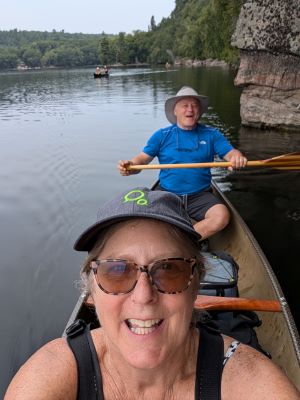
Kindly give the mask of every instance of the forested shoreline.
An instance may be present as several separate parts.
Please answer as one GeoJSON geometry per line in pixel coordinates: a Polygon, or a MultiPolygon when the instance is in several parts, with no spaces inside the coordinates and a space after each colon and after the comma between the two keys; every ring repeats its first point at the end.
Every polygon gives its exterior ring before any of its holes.
{"type": "Polygon", "coordinates": [[[23,67],[35,68],[91,66],[100,65],[159,64],[174,63],[177,58],[203,60],[209,58],[223,60],[230,64],[238,63],[238,51],[230,45],[231,39],[243,0],[176,0],[174,9],[169,17],[156,24],[154,16],[150,17],[148,31],[133,31],[130,35],[122,32],[116,35],[108,34],[104,32],[97,34],[69,33],[62,31],[43,32],[35,31],[20,31],[16,29],[8,31],[0,31],[0,69],[13,69],[23,67]]]}

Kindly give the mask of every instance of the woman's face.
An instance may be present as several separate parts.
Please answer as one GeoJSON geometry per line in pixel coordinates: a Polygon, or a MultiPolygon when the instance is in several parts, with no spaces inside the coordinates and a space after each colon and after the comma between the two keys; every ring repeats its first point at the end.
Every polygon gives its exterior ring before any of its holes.
{"type": "MultiPolygon", "coordinates": [[[[94,278],[92,289],[92,293],[97,313],[111,353],[136,368],[149,369],[157,367],[167,360],[172,360],[178,353],[178,349],[186,343],[190,326],[194,301],[197,294],[197,278],[195,273],[192,284],[184,292],[177,294],[169,294],[159,293],[156,288],[152,286],[146,273],[141,273],[133,292],[116,296],[107,294],[100,290],[94,278]]],[[[143,219],[125,222],[109,237],[97,259],[119,258],[133,261],[139,265],[146,265],[156,260],[172,257],[194,257],[186,243],[171,234],[167,223],[152,220],[143,219]]]]}

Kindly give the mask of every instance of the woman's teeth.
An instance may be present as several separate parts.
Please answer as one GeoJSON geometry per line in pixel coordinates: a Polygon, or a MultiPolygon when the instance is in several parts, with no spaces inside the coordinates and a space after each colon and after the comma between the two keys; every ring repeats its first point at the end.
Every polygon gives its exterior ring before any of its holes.
{"type": "Polygon", "coordinates": [[[127,325],[131,331],[132,332],[139,335],[146,335],[154,331],[157,327],[162,321],[163,320],[157,319],[144,320],[132,319],[128,319],[127,321],[126,319],[127,325]]]}

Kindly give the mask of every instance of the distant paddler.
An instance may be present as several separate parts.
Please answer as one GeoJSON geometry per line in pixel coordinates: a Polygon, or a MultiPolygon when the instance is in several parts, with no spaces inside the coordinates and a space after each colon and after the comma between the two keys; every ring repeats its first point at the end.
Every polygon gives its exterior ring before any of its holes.
{"type": "MultiPolygon", "coordinates": [[[[180,89],[176,95],[168,98],[165,103],[165,113],[167,118],[172,125],[158,130],[150,138],[141,153],[129,160],[120,160],[118,166],[121,175],[126,176],[139,173],[139,170],[128,170],[129,165],[149,164],[156,156],[161,164],[175,164],[197,162],[213,162],[215,156],[230,162],[229,170],[246,167],[247,159],[240,151],[234,148],[219,130],[211,126],[198,123],[199,119],[208,108],[208,97],[199,94],[191,87],[185,86],[180,89]]],[[[195,228],[201,241],[221,230],[228,224],[230,217],[227,207],[213,195],[211,187],[211,172],[209,168],[188,170],[180,169],[161,169],[159,176],[161,190],[165,190],[181,196],[191,218],[196,221],[195,228]]]]}
{"type": "Polygon", "coordinates": [[[97,66],[95,72],[96,75],[101,75],[101,70],[99,66],[97,66]]]}

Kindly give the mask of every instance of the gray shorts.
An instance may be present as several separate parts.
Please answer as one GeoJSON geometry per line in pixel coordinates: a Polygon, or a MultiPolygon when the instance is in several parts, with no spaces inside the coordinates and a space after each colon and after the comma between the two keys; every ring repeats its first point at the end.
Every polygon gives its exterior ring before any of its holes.
{"type": "MultiPolygon", "coordinates": [[[[215,205],[224,203],[216,197],[212,192],[212,188],[208,188],[198,193],[182,195],[178,195],[182,200],[185,207],[190,217],[191,218],[198,222],[204,219],[206,213],[209,209],[215,205]]],[[[159,185],[156,188],[156,190],[166,190],[159,185]]]]}

